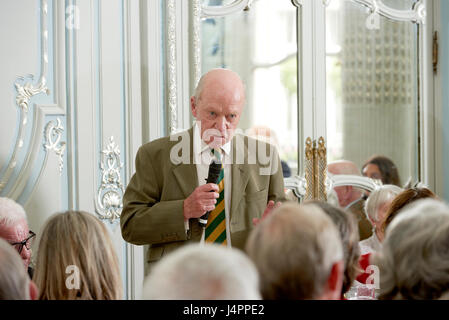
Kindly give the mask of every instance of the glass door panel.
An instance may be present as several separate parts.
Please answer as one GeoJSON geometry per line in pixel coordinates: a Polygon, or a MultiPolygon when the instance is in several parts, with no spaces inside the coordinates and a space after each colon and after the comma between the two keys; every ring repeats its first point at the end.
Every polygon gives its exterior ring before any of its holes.
{"type": "MultiPolygon", "coordinates": [[[[326,10],[326,110],[328,162],[342,159],[354,161],[361,170],[366,160],[375,155],[381,155],[390,158],[398,169],[401,186],[410,181],[414,182],[420,179],[419,138],[419,99],[418,26],[411,22],[396,21],[380,16],[370,17],[370,11],[364,6],[351,0],[332,0],[326,10]]],[[[410,0],[394,0],[395,8],[411,9],[415,1],[410,0]]]]}

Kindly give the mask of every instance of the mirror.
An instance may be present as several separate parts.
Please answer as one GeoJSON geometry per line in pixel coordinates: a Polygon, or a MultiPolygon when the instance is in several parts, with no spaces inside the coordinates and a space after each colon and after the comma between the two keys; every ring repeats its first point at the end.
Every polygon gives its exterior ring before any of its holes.
{"type": "Polygon", "coordinates": [[[270,127],[278,136],[280,156],[291,168],[292,177],[285,180],[287,186],[303,196],[306,188],[303,171],[298,169],[305,161],[303,154],[305,141],[297,137],[313,136],[315,140],[326,134],[327,162],[343,159],[354,161],[361,171],[363,165],[372,155],[381,155],[391,159],[399,173],[401,186],[421,180],[420,138],[422,121],[420,117],[422,89],[424,79],[420,79],[422,65],[419,47],[422,37],[421,27],[425,17],[425,3],[420,0],[375,0],[279,1],[271,0],[239,1],[202,0],[203,12],[201,24],[201,73],[216,67],[231,68],[240,74],[247,87],[247,105],[239,127],[245,130],[255,126],[270,127]],[[314,54],[325,52],[325,71],[320,74],[322,62],[318,58],[309,74],[304,73],[304,82],[313,81],[318,89],[310,100],[316,102],[319,95],[326,94],[326,104],[311,105],[299,103],[303,98],[300,94],[304,88],[304,83],[298,85],[298,61],[306,56],[297,49],[309,50],[305,46],[301,28],[311,30],[314,39],[306,45],[312,45],[314,54]],[[309,109],[314,109],[313,124],[303,123],[302,114],[309,109]],[[230,12],[229,7],[244,4],[251,5],[249,9],[230,12]],[[211,8],[215,8],[214,14],[203,14],[211,8]],[[223,15],[217,15],[221,7],[223,15]]]}
{"type": "MultiPolygon", "coordinates": [[[[253,128],[266,129],[271,129],[271,141],[277,145],[284,169],[284,177],[297,174],[298,162],[298,139],[297,88],[297,33],[296,28],[297,8],[289,1],[267,0],[253,1],[250,10],[244,10],[233,14],[220,17],[207,17],[201,20],[201,74],[213,68],[225,67],[236,71],[241,77],[246,86],[247,102],[239,126],[246,134],[255,135],[258,130],[249,130],[253,128]]],[[[226,5],[224,1],[211,0],[203,1],[203,5],[212,6],[219,4],[226,5]]]]}
{"type": "MultiPolygon", "coordinates": [[[[352,160],[361,169],[366,160],[374,155],[382,155],[392,160],[399,172],[400,186],[409,181],[420,180],[419,165],[419,102],[418,25],[408,21],[394,21],[379,15],[372,19],[366,7],[349,0],[332,0],[326,10],[326,60],[327,130],[328,162],[341,159],[352,160]]],[[[410,10],[417,1],[411,0],[382,1],[394,9],[410,10]]]]}

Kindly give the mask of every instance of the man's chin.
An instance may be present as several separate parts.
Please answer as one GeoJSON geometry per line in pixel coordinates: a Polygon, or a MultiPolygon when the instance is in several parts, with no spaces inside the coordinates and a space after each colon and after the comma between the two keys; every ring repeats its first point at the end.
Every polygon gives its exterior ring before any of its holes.
{"type": "Polygon", "coordinates": [[[224,137],[213,137],[208,143],[209,146],[213,148],[220,147],[227,143],[227,139],[224,137]]]}

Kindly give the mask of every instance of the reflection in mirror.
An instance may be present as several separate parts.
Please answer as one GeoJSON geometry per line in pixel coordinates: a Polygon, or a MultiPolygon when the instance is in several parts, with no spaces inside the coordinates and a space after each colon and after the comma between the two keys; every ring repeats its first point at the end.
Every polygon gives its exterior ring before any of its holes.
{"type": "MultiPolygon", "coordinates": [[[[250,10],[218,18],[206,18],[201,21],[201,46],[202,74],[213,68],[230,68],[240,75],[246,86],[247,102],[239,126],[245,133],[249,133],[248,129],[256,127],[271,128],[271,142],[277,143],[280,156],[283,161],[284,176],[288,176],[288,166],[292,174],[297,174],[298,156],[297,83],[296,77],[297,73],[296,8],[290,1],[266,0],[254,1],[250,10]]],[[[220,4],[224,1],[206,1],[202,3],[210,6],[220,4]]]]}
{"type": "Polygon", "coordinates": [[[202,0],[202,5],[205,6],[226,6],[231,4],[237,1],[235,0],[202,0]]]}
{"type": "MultiPolygon", "coordinates": [[[[354,161],[360,169],[367,159],[374,155],[383,155],[391,159],[397,166],[400,178],[403,184],[410,180],[419,180],[419,153],[418,138],[419,130],[418,107],[419,78],[417,57],[418,47],[418,26],[410,22],[398,22],[379,16],[374,19],[369,19],[369,12],[366,7],[348,0],[333,0],[326,10],[326,37],[327,113],[328,161],[343,159],[354,161]]],[[[409,9],[413,7],[414,0],[396,0],[383,2],[396,8],[409,9]]]]}

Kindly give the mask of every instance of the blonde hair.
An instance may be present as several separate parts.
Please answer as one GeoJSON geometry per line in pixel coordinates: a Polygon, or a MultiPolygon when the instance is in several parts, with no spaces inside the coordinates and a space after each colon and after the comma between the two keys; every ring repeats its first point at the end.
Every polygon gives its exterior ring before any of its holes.
{"type": "Polygon", "coordinates": [[[38,250],[35,272],[33,279],[40,291],[39,300],[70,300],[74,299],[91,300],[111,300],[122,299],[122,285],[117,256],[107,229],[100,220],[91,214],[80,211],[69,211],[56,214],[49,218],[42,232],[38,250]],[[79,271],[79,287],[73,289],[69,284],[71,274],[68,267],[74,268],[79,271]]]}

